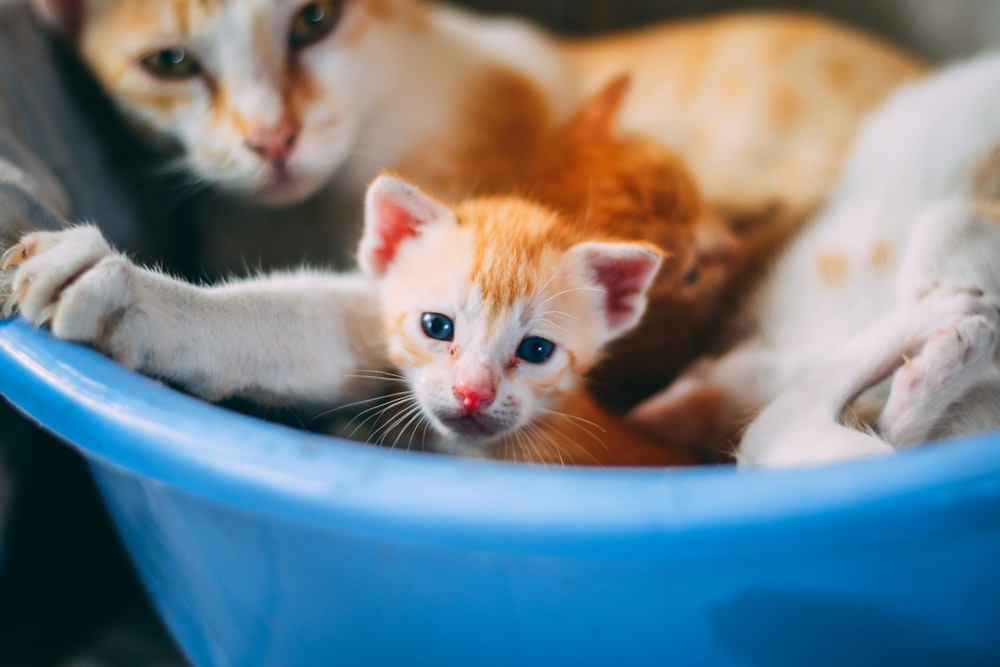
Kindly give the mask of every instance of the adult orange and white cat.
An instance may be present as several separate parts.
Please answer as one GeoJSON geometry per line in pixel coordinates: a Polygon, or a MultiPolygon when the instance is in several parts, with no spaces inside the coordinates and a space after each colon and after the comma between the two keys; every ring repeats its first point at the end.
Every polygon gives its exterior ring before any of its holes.
{"type": "Polygon", "coordinates": [[[889,452],[935,439],[1000,427],[1000,356],[996,347],[1000,318],[1000,52],[952,66],[897,93],[868,120],[853,147],[838,189],[830,202],[781,257],[747,312],[749,336],[719,359],[699,361],[669,389],[635,409],[632,420],[675,441],[681,432],[702,436],[708,429],[697,422],[728,423],[730,434],[760,410],[741,436],[736,458],[743,464],[778,465],[821,462],[889,452]],[[873,428],[861,430],[844,425],[845,413],[853,409],[873,428]],[[866,392],[890,377],[888,397],[866,392]]]}
{"type": "Polygon", "coordinates": [[[305,215],[322,217],[322,224],[307,225],[309,239],[290,243],[291,226],[273,209],[263,212],[250,208],[213,216],[203,269],[213,273],[242,269],[246,257],[289,263],[301,260],[302,246],[319,247],[348,267],[359,231],[363,190],[381,169],[391,169],[443,196],[465,196],[469,182],[514,173],[544,126],[563,117],[613,77],[628,71],[636,84],[623,114],[623,128],[658,139],[688,162],[713,208],[736,218],[796,219],[821,201],[832,184],[845,148],[864,114],[890,89],[923,70],[916,61],[893,48],[824,19],[790,14],[748,14],[671,24],[613,38],[557,40],[519,21],[484,17],[446,5],[408,0],[211,0],[205,3],[188,0],[30,0],[42,15],[68,35],[118,107],[153,135],[177,145],[177,157],[198,179],[256,199],[285,204],[306,198],[327,186],[323,206],[306,208],[305,215]],[[783,208],[787,215],[759,217],[783,208]]]}

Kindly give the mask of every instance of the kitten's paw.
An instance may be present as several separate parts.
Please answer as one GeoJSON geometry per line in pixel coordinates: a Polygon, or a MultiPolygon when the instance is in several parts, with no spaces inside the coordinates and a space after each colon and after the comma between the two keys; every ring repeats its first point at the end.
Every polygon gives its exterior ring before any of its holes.
{"type": "Polygon", "coordinates": [[[13,284],[17,266],[21,264],[26,257],[23,244],[17,243],[9,248],[0,255],[0,319],[6,319],[11,317],[17,309],[17,301],[14,295],[13,284]]]}
{"type": "Polygon", "coordinates": [[[95,227],[82,226],[59,232],[35,232],[24,237],[19,245],[12,247],[6,261],[17,266],[13,284],[13,298],[23,317],[38,325],[44,324],[51,318],[64,291],[102,259],[112,254],[112,250],[95,227]]]}
{"type": "Polygon", "coordinates": [[[883,437],[894,446],[918,444],[929,438],[935,426],[950,404],[959,399],[977,380],[986,368],[990,367],[1000,329],[1000,314],[994,304],[980,292],[977,296],[970,292],[965,314],[944,328],[932,332],[917,355],[905,361],[893,376],[889,399],[879,419],[879,427],[883,437]]]}
{"type": "Polygon", "coordinates": [[[119,335],[119,325],[135,302],[131,276],[135,268],[125,257],[114,252],[95,227],[81,226],[58,232],[38,232],[27,235],[22,241],[20,249],[12,248],[10,262],[17,265],[14,277],[12,299],[22,316],[37,326],[48,324],[56,337],[91,344],[126,365],[134,365],[137,350],[119,335]]]}

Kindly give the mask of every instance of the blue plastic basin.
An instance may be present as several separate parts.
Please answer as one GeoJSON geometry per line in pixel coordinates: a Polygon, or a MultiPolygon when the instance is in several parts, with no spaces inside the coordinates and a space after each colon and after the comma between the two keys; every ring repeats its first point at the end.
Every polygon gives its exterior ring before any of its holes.
{"type": "Polygon", "coordinates": [[[196,665],[719,665],[1000,664],[1000,436],[981,437],[906,453],[889,459],[791,471],[608,469],[566,469],[514,465],[390,451],[299,432],[218,409],[118,367],[87,348],[58,341],[17,321],[0,324],[0,393],[86,457],[125,544],[158,610],[181,647],[196,665]]]}

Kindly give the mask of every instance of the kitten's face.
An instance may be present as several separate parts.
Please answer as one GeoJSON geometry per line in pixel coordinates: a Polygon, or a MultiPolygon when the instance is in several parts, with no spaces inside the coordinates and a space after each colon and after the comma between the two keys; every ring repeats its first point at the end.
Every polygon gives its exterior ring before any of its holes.
{"type": "MultiPolygon", "coordinates": [[[[434,229],[402,253],[383,283],[391,357],[404,373],[426,416],[440,434],[483,446],[517,431],[555,405],[564,395],[574,389],[585,371],[596,359],[599,343],[596,331],[588,330],[590,295],[581,279],[557,252],[548,252],[528,258],[506,244],[485,256],[480,237],[471,229],[434,229]]],[[[541,212],[516,211],[527,216],[541,212]]]]}
{"type": "MultiPolygon", "coordinates": [[[[360,121],[376,94],[372,88],[380,62],[371,45],[378,43],[396,3],[389,0],[86,0],[77,11],[79,49],[93,71],[123,111],[145,128],[180,145],[185,164],[196,177],[235,192],[279,204],[307,197],[330,179],[352,148],[360,121]]],[[[36,4],[66,6],[66,1],[35,0],[36,4]]]]}
{"type": "Polygon", "coordinates": [[[359,261],[381,280],[384,317],[392,360],[405,375],[424,415],[442,436],[484,448],[505,441],[515,446],[520,433],[530,440],[532,422],[554,411],[596,362],[605,343],[634,324],[641,312],[642,294],[659,265],[658,256],[636,244],[571,243],[553,212],[517,198],[468,201],[452,213],[444,209],[435,214],[444,217],[409,237],[413,221],[407,221],[372,241],[370,214],[359,261]],[[641,264],[637,274],[626,278],[628,294],[605,288],[598,273],[628,274],[631,260],[641,264]],[[368,256],[384,265],[374,270],[368,256]]]}

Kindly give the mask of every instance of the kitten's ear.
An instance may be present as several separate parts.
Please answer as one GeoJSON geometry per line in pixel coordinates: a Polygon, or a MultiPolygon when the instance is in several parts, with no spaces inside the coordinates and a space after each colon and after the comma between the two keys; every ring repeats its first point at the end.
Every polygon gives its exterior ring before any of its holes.
{"type": "Polygon", "coordinates": [[[71,37],[75,36],[79,30],[83,19],[85,0],[29,0],[30,5],[34,12],[42,21],[62,34],[71,37]]]}
{"type": "Polygon", "coordinates": [[[358,263],[361,269],[370,276],[378,278],[384,274],[395,258],[401,245],[409,239],[419,236],[426,225],[446,221],[456,221],[452,211],[404,180],[389,175],[380,175],[369,187],[366,195],[364,232],[359,246],[358,263]]]}
{"type": "Polygon", "coordinates": [[[571,135],[578,140],[588,140],[613,137],[622,103],[630,84],[630,76],[626,73],[615,78],[596,94],[586,101],[570,120],[568,127],[571,135]]]}
{"type": "Polygon", "coordinates": [[[646,304],[646,292],[661,266],[662,254],[655,246],[639,243],[582,242],[572,247],[567,253],[567,261],[576,266],[587,283],[603,292],[601,305],[605,322],[604,343],[616,338],[637,324],[645,312],[646,304]]]}

